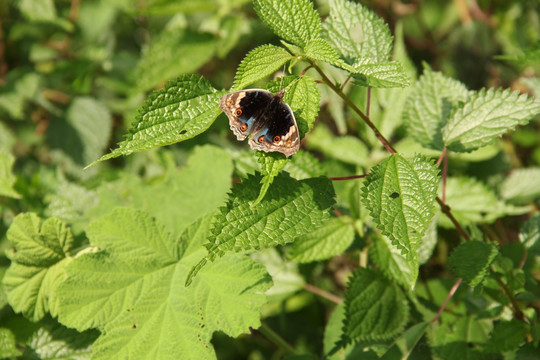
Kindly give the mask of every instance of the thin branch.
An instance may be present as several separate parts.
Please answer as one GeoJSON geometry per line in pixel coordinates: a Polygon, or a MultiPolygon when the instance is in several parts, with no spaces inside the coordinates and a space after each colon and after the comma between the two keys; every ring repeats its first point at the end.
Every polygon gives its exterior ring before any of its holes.
{"type": "Polygon", "coordinates": [[[469,236],[453,215],[449,206],[444,203],[439,197],[436,197],[436,200],[440,206],[441,210],[451,221],[454,225],[458,231],[458,232],[466,241],[470,241],[471,240],[469,236]]]}
{"type": "Polygon", "coordinates": [[[448,304],[448,303],[455,293],[459,287],[462,282],[463,278],[459,278],[453,286],[447,296],[445,300],[439,309],[439,310],[436,315],[431,321],[431,323],[438,321],[438,320],[442,314],[448,304]]]}
{"type": "Polygon", "coordinates": [[[343,299],[333,294],[319,288],[310,284],[305,284],[304,287],[306,290],[324,298],[333,302],[339,305],[343,303],[343,299]]]}
{"type": "Polygon", "coordinates": [[[290,354],[292,355],[296,354],[296,350],[289,344],[278,334],[265,324],[263,322],[258,330],[262,335],[266,337],[269,341],[273,343],[279,348],[283,350],[286,354],[290,354]]]}
{"type": "Polygon", "coordinates": [[[325,83],[332,88],[337,95],[340,96],[351,109],[361,117],[368,127],[370,127],[376,136],[383,145],[392,155],[397,153],[395,149],[389,141],[381,134],[377,128],[365,114],[344,94],[342,90],[333,83],[326,75],[318,65],[312,62],[313,67],[315,68],[322,78],[325,83]]]}
{"type": "Polygon", "coordinates": [[[329,179],[333,181],[348,180],[354,179],[363,178],[368,176],[368,174],[364,174],[362,175],[356,175],[341,177],[330,177],[329,179]]]}

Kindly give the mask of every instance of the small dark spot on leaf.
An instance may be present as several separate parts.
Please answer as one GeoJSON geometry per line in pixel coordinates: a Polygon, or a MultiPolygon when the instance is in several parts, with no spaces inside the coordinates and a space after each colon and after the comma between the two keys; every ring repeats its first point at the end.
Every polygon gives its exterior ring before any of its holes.
{"type": "Polygon", "coordinates": [[[399,197],[401,195],[397,192],[394,192],[389,195],[391,197],[389,198],[395,199],[399,197]]]}
{"type": "Polygon", "coordinates": [[[179,134],[179,135],[183,135],[183,134],[187,133],[187,130],[184,129],[180,131],[179,134]]]}
{"type": "Polygon", "coordinates": [[[137,328],[137,324],[134,323],[132,326],[133,329],[136,329],[137,328]]]}

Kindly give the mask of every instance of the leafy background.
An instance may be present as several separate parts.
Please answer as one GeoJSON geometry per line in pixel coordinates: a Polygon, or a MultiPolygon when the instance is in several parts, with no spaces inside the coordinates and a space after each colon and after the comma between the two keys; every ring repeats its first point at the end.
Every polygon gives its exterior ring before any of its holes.
{"type": "Polygon", "coordinates": [[[83,1],[21,0],[0,2],[0,289],[0,358],[48,359],[173,358],[265,359],[278,358],[389,359],[538,358],[539,349],[540,161],[539,113],[540,7],[537,1],[427,1],[423,2],[220,0],[83,1]],[[278,154],[260,154],[235,140],[217,104],[224,93],[249,87],[286,90],[284,99],[294,111],[303,141],[301,150],[288,160],[278,154]]]}

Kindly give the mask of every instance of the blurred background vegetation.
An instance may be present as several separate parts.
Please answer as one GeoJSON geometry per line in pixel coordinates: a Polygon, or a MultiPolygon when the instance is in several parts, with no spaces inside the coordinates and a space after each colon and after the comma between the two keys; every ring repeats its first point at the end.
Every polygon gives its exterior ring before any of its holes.
{"type": "MultiPolygon", "coordinates": [[[[109,161],[85,170],[85,166],[113,148],[135,119],[139,107],[151,91],[182,74],[198,73],[206,77],[217,88],[230,88],[238,65],[247,52],[260,45],[270,43],[279,45],[279,39],[257,17],[249,0],[7,0],[0,3],[0,151],[14,158],[15,188],[20,198],[0,197],[0,279],[9,264],[2,252],[8,245],[4,235],[15,214],[30,210],[44,216],[61,213],[62,205],[57,195],[73,182],[81,186],[71,189],[70,196],[80,199],[75,209],[82,213],[92,199],[85,197],[84,188],[91,189],[103,181],[114,179],[127,172],[150,178],[166,166],[161,151],[151,151],[109,161]]],[[[424,63],[465,83],[470,90],[488,87],[509,87],[540,96],[540,64],[530,63],[528,54],[540,54],[540,2],[536,0],[410,0],[366,0],[361,3],[372,9],[389,24],[391,30],[402,29],[405,51],[419,75],[424,63]]],[[[504,137],[504,153],[477,165],[477,169],[495,167],[500,174],[511,167],[540,166],[540,141],[538,120],[504,137]]],[[[298,299],[312,304],[288,315],[287,325],[279,315],[271,319],[271,327],[288,339],[296,339],[296,346],[317,346],[326,320],[321,303],[298,299]],[[301,334],[290,324],[300,324],[304,330],[301,334]]],[[[197,144],[210,143],[229,148],[248,145],[237,144],[231,135],[225,117],[221,116],[207,132],[197,138],[167,148],[179,164],[185,163],[185,155],[197,144]]],[[[328,93],[323,91],[322,103],[331,106],[321,110],[319,122],[324,122],[335,132],[351,134],[351,130],[340,130],[332,118],[339,113],[328,93]]],[[[244,343],[240,338],[233,349],[224,345],[221,358],[244,352],[249,345],[264,348],[269,344],[244,343]]],[[[318,265],[307,265],[300,270],[313,277],[325,270],[318,265]]],[[[11,319],[5,298],[0,293],[0,318],[11,319]]],[[[316,0],[314,5],[324,17],[328,12],[328,1],[316,0]]],[[[214,340],[217,346],[230,340],[217,335],[214,340]]],[[[345,123],[357,121],[343,109],[345,123]]],[[[398,122],[394,140],[401,134],[398,122]]]]}

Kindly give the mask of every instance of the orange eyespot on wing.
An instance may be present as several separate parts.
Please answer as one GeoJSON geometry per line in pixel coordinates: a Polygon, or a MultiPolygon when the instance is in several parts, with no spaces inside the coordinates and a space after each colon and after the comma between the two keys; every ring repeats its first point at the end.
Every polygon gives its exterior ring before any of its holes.
{"type": "Polygon", "coordinates": [[[281,139],[282,138],[278,135],[276,135],[275,137],[274,135],[273,141],[274,143],[278,143],[281,139]]]}
{"type": "Polygon", "coordinates": [[[244,132],[247,130],[248,126],[247,124],[243,124],[240,128],[241,131],[244,132]]]}
{"type": "Polygon", "coordinates": [[[238,117],[242,115],[242,111],[239,107],[238,109],[236,109],[234,113],[236,117],[238,117]]]}
{"type": "Polygon", "coordinates": [[[258,140],[259,143],[262,143],[264,138],[264,135],[263,135],[259,137],[258,140]]]}

